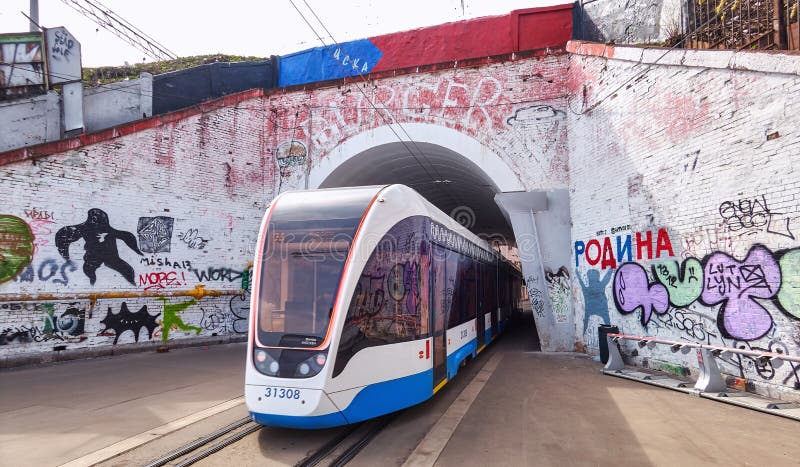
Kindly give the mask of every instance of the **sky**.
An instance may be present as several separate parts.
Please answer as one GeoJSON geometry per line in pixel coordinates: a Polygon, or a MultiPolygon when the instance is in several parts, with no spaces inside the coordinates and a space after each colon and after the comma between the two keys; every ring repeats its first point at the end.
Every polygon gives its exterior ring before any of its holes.
{"type": "MultiPolygon", "coordinates": [[[[322,45],[289,0],[254,1],[232,0],[214,2],[171,0],[88,0],[104,5],[179,56],[205,55],[217,53],[265,57],[284,54],[322,45]]],[[[504,14],[516,9],[568,3],[564,0],[292,0],[328,42],[323,31],[309,10],[309,5],[338,42],[477,17],[504,14]]],[[[154,61],[142,52],[126,43],[67,5],[81,0],[39,0],[39,24],[45,27],[65,26],[80,41],[82,48],[82,66],[87,67],[130,64],[154,61]]],[[[0,0],[0,33],[25,32],[29,30],[29,22],[20,12],[28,13],[30,0],[0,0]]]]}

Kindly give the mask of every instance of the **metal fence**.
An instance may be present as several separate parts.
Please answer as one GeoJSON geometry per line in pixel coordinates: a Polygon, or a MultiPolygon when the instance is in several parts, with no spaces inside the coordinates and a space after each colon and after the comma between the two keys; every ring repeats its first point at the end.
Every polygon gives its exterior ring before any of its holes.
{"type": "Polygon", "coordinates": [[[800,5],[800,0],[688,0],[688,19],[685,47],[704,49],[800,50],[798,32],[798,20],[800,5]]]}

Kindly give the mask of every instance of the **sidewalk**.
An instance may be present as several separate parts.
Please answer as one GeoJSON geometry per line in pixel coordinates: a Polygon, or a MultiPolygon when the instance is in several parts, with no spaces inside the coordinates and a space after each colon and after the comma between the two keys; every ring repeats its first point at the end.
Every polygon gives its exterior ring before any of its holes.
{"type": "Polygon", "coordinates": [[[4,370],[0,371],[0,466],[42,466],[59,465],[128,438],[235,398],[241,397],[243,392],[245,343],[181,349],[162,354],[142,353],[4,370]]]}
{"type": "Polygon", "coordinates": [[[518,466],[611,465],[618,466],[671,465],[744,465],[795,466],[800,464],[800,422],[640,383],[600,374],[602,365],[581,354],[548,354],[526,351],[530,344],[523,334],[517,332],[504,337],[497,349],[500,361],[453,433],[434,465],[441,466],[494,465],[518,466]]]}

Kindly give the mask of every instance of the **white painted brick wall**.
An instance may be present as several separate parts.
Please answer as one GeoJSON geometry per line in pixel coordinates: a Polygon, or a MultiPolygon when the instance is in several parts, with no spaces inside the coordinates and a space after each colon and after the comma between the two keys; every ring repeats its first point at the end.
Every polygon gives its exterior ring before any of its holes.
{"type": "MultiPolygon", "coordinates": [[[[674,261],[694,257],[700,260],[714,252],[724,252],[742,261],[753,245],[763,244],[773,253],[800,247],[800,174],[796,171],[800,164],[800,95],[796,91],[800,82],[794,60],[787,65],[783,56],[753,53],[731,57],[729,52],[707,52],[697,65],[719,63],[718,67],[681,66],[644,63],[580,54],[571,55],[570,74],[573,112],[569,121],[571,206],[574,242],[613,237],[611,227],[631,225],[627,233],[667,228],[676,256],[655,261],[636,261],[647,269],[650,284],[657,283],[649,267],[664,260],[674,261]],[[724,202],[742,200],[766,200],[769,212],[757,215],[753,225],[731,231],[731,224],[725,222],[719,208],[724,202]],[[755,63],[761,71],[727,69],[728,63],[755,63]],[[727,61],[714,61],[717,55],[728,54],[727,61]],[[771,214],[773,222],[770,234],[767,223],[771,214]],[[585,85],[587,100],[582,102],[585,85]]],[[[722,333],[720,305],[704,306],[699,300],[684,308],[671,306],[662,316],[654,312],[646,326],[641,324],[641,309],[622,315],[614,301],[614,279],[604,288],[605,300],[584,297],[580,284],[573,280],[578,342],[596,353],[598,316],[593,316],[584,335],[583,320],[587,299],[595,307],[607,306],[611,322],[625,333],[730,346],[786,352],[795,355],[800,354],[800,318],[780,311],[772,300],[759,298],[774,322],[766,336],[753,340],[722,333]]],[[[745,359],[722,364],[725,374],[744,378],[759,390],[774,396],[797,398],[800,385],[797,368],[788,364],[776,369],[745,359]]],[[[627,343],[624,351],[638,355],[633,362],[666,369],[684,366],[696,372],[697,357],[673,354],[664,346],[649,351],[627,343]]],[[[796,262],[782,267],[784,291],[796,287],[796,262]]],[[[584,255],[579,255],[577,272],[584,281],[592,268],[605,275],[600,264],[589,266],[584,255]]],[[[636,48],[617,48],[613,55],[636,60],[642,55],[636,48]]],[[[680,52],[672,52],[663,61],[670,64],[680,52]]],[[[771,281],[771,291],[777,291],[782,281],[771,281]]]]}

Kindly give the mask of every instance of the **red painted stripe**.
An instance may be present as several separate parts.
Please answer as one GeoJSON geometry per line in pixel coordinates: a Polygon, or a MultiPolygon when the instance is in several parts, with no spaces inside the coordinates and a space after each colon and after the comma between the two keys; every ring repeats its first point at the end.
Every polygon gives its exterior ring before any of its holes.
{"type": "Polygon", "coordinates": [[[507,54],[514,52],[551,47],[564,47],[571,37],[572,31],[572,4],[517,10],[506,15],[478,18],[378,36],[370,38],[371,42],[383,52],[383,58],[371,69],[373,73],[382,71],[423,65],[507,54]]]}
{"type": "Polygon", "coordinates": [[[426,359],[429,359],[430,357],[430,339],[426,339],[426,359]]]}

